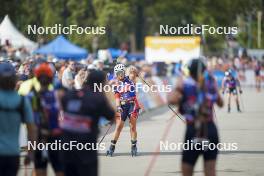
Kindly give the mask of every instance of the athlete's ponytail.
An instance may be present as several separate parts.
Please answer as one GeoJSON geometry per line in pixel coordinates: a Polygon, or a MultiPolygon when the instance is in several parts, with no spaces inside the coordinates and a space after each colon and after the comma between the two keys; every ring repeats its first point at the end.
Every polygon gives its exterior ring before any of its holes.
{"type": "Polygon", "coordinates": [[[199,58],[195,59],[191,60],[191,61],[188,66],[190,73],[190,75],[193,79],[198,80],[199,75],[204,73],[204,72],[206,69],[206,67],[203,61],[199,58]]]}

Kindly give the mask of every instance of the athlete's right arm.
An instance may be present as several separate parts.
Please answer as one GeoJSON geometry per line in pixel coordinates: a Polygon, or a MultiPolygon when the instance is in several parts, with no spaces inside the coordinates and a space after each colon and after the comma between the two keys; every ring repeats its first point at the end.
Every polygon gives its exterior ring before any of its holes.
{"type": "Polygon", "coordinates": [[[117,110],[117,112],[122,112],[121,104],[120,99],[120,93],[116,91],[115,94],[115,102],[117,110]]]}
{"type": "Polygon", "coordinates": [[[103,103],[101,107],[103,107],[102,116],[104,116],[107,120],[112,121],[114,120],[115,115],[115,111],[108,100],[107,97],[103,96],[105,97],[102,97],[103,102],[101,103],[103,103]]]}
{"type": "Polygon", "coordinates": [[[236,81],[240,94],[242,93],[242,90],[240,82],[238,78],[236,78],[236,81]]]}
{"type": "MultiPolygon", "coordinates": [[[[27,123],[26,125],[27,129],[27,135],[28,141],[32,142],[32,143],[37,140],[37,129],[35,125],[36,124],[31,123],[27,123]]],[[[32,150],[28,150],[28,155],[26,156],[25,163],[23,164],[28,165],[32,160],[33,162],[34,157],[33,155],[34,151],[32,150]]]]}
{"type": "Polygon", "coordinates": [[[119,94],[115,94],[115,102],[117,107],[120,107],[121,106],[120,99],[120,95],[119,94]]]}

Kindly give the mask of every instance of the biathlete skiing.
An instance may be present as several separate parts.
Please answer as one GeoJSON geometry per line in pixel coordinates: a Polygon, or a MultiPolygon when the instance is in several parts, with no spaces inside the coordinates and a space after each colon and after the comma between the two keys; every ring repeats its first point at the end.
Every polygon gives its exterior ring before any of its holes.
{"type": "Polygon", "coordinates": [[[116,126],[113,138],[111,141],[111,144],[108,151],[107,150],[107,155],[113,156],[113,154],[115,150],[115,146],[122,130],[125,122],[128,117],[129,119],[130,124],[131,142],[131,155],[136,157],[137,153],[137,138],[136,123],[140,106],[139,108],[138,102],[136,96],[135,81],[138,74],[136,68],[131,66],[128,70],[128,76],[126,76],[126,72],[125,67],[123,64],[118,64],[114,67],[115,81],[114,87],[115,101],[117,109],[116,118],[115,123],[116,121],[116,126]]]}
{"type": "MultiPolygon", "coordinates": [[[[213,120],[213,105],[215,104],[222,108],[223,102],[218,92],[216,82],[214,78],[206,71],[206,67],[204,63],[199,59],[193,59],[189,65],[190,76],[184,78],[180,78],[176,88],[174,92],[172,92],[168,98],[169,103],[175,105],[179,105],[179,112],[185,117],[187,126],[186,128],[185,139],[184,144],[192,142],[198,146],[203,146],[202,144],[206,142],[210,144],[214,144],[216,146],[219,142],[218,134],[216,126],[213,120]]],[[[194,167],[197,160],[200,155],[203,155],[204,161],[204,169],[205,175],[215,176],[216,172],[215,168],[218,151],[216,147],[214,149],[189,147],[183,150],[182,157],[182,170],[183,176],[189,176],[193,175],[194,167]]]]}
{"type": "Polygon", "coordinates": [[[231,109],[231,97],[233,96],[235,99],[237,107],[237,111],[240,112],[241,112],[238,96],[238,90],[241,95],[243,93],[241,87],[240,83],[238,79],[234,77],[231,71],[231,70],[225,72],[225,76],[223,80],[222,81],[222,94],[224,94],[227,88],[228,98],[228,113],[230,113],[231,109]]]}
{"type": "Polygon", "coordinates": [[[255,73],[255,76],[256,88],[259,93],[261,89],[261,65],[260,61],[256,60],[258,61],[255,61],[254,69],[255,73]]]}

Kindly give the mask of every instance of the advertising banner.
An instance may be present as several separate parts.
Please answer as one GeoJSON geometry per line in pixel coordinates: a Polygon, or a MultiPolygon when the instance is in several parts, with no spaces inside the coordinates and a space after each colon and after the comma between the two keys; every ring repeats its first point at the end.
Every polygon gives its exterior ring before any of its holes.
{"type": "Polygon", "coordinates": [[[146,60],[151,63],[154,62],[167,62],[165,63],[177,62],[181,60],[185,63],[189,60],[195,57],[199,57],[200,55],[200,41],[201,41],[200,37],[193,36],[189,37],[171,37],[159,36],[151,37],[153,36],[149,36],[145,38],[145,52],[146,60]]]}

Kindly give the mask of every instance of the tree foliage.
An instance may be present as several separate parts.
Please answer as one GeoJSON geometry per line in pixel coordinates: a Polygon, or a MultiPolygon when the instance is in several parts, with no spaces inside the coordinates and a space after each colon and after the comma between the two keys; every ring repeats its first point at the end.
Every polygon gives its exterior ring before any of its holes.
{"type": "MultiPolygon", "coordinates": [[[[8,0],[0,0],[0,20],[5,14],[9,14],[12,20],[15,24],[22,32],[26,33],[27,25],[32,24],[39,26],[51,26],[55,24],[61,24],[65,26],[72,24],[84,27],[87,26],[106,26],[106,35],[84,35],[80,36],[75,34],[67,36],[72,41],[84,47],[91,49],[93,38],[99,37],[99,48],[114,47],[119,47],[122,42],[129,42],[131,36],[134,36],[138,50],[144,50],[144,37],[147,35],[155,35],[159,30],[159,25],[164,24],[175,26],[188,24],[193,24],[197,25],[206,24],[213,26],[239,26],[241,33],[236,36],[241,45],[246,47],[250,38],[252,45],[248,47],[256,47],[257,25],[257,11],[263,11],[264,7],[262,0],[242,1],[238,0],[173,0],[79,0],[8,0]],[[248,20],[250,15],[251,21],[248,20]]],[[[206,35],[205,40],[209,51],[213,51],[223,49],[226,37],[222,35],[206,35]]],[[[28,36],[35,40],[42,38],[49,40],[55,37],[54,35],[28,36]]],[[[264,28],[262,24],[262,33],[264,28]]],[[[264,39],[263,41],[262,46],[264,46],[264,39]]]]}

